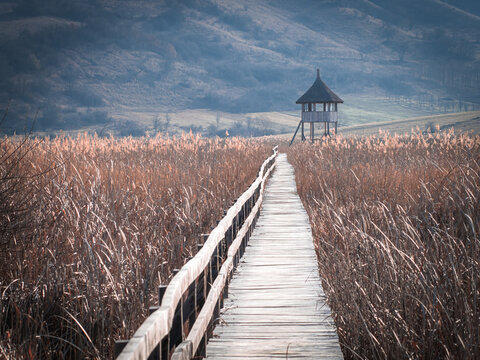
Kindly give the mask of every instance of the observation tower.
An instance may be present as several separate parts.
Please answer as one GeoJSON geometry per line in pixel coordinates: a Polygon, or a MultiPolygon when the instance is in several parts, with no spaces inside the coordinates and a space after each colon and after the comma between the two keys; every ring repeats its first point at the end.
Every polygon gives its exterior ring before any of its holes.
{"type": "Polygon", "coordinates": [[[290,143],[291,146],[299,129],[301,126],[301,137],[302,141],[308,140],[305,136],[305,123],[310,123],[310,139],[313,143],[315,139],[315,123],[324,123],[324,131],[323,136],[330,136],[330,124],[334,124],[335,128],[335,134],[337,133],[338,111],[338,103],[343,103],[344,101],[331,90],[321,79],[319,69],[317,69],[317,76],[315,81],[311,87],[295,102],[302,105],[301,120],[290,143]]]}

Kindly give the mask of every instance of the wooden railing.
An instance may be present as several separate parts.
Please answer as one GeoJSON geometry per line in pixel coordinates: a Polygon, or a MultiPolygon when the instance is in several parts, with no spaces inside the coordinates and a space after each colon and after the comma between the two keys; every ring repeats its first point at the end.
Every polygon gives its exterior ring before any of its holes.
{"type": "Polygon", "coordinates": [[[338,120],[338,113],[335,111],[326,111],[328,112],[320,111],[311,111],[309,112],[302,112],[302,121],[307,122],[337,122],[338,120]]]}
{"type": "Polygon", "coordinates": [[[115,354],[119,360],[162,359],[191,359],[195,356],[204,357],[208,338],[212,333],[215,321],[219,316],[219,312],[228,293],[228,284],[232,274],[244,252],[251,233],[255,225],[263,198],[263,190],[267,178],[274,167],[277,150],[275,146],[272,155],[262,164],[257,178],[248,189],[239,198],[209,235],[205,242],[199,245],[199,252],[177,272],[167,287],[161,286],[159,290],[159,302],[162,306],[150,308],[150,315],[129,340],[116,341],[115,354]]]}

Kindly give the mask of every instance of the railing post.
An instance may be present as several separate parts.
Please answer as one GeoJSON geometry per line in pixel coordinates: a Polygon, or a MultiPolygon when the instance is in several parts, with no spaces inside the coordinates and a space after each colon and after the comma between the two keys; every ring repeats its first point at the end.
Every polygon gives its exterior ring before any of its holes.
{"type": "Polygon", "coordinates": [[[224,261],[227,259],[228,255],[228,248],[226,234],[225,234],[220,243],[221,251],[221,266],[223,266],[224,261]]]}
{"type": "MultiPolygon", "coordinates": [[[[196,286],[195,297],[196,317],[198,317],[198,310],[197,308],[199,304],[198,293],[199,287],[199,283],[201,280],[202,284],[202,293],[203,291],[201,305],[202,307],[204,303],[206,298],[206,287],[207,285],[205,279],[206,281],[206,270],[205,268],[196,280],[196,286]]],[[[207,237],[208,239],[208,234],[203,234],[201,235],[202,239],[202,243],[198,243],[197,246],[197,250],[198,252],[202,249],[204,244],[203,242],[207,237]]]]}
{"type": "Polygon", "coordinates": [[[194,358],[202,358],[206,357],[206,349],[208,340],[207,339],[207,333],[205,333],[200,343],[196,353],[196,357],[194,358]]]}
{"type": "MultiPolygon", "coordinates": [[[[159,305],[157,306],[153,306],[149,307],[149,315],[150,315],[154,312],[159,309],[160,306],[167,287],[166,285],[160,285],[158,289],[158,295],[159,305]]],[[[155,360],[160,359],[162,359],[162,344],[160,343],[155,347],[154,351],[150,354],[149,358],[150,360],[155,359],[155,360]]],[[[168,336],[166,337],[167,341],[167,345],[165,346],[168,346],[168,336]]],[[[176,270],[175,268],[174,273],[178,272],[177,268],[176,270]]]]}
{"type": "Polygon", "coordinates": [[[152,352],[148,357],[148,360],[161,360],[161,344],[158,344],[152,352]]]}
{"type": "Polygon", "coordinates": [[[160,359],[165,360],[167,360],[169,355],[169,336],[165,336],[160,345],[160,352],[161,356],[160,359]]]}
{"type": "MultiPolygon", "coordinates": [[[[176,306],[173,319],[172,326],[168,335],[167,354],[169,354],[172,347],[178,345],[183,337],[182,308],[183,297],[176,306]]],[[[172,273],[174,277],[180,270],[175,268],[172,273]]]]}
{"type": "Polygon", "coordinates": [[[219,258],[220,256],[219,250],[220,246],[220,244],[217,244],[216,249],[216,257],[215,255],[216,261],[216,271],[215,278],[217,277],[219,272],[220,266],[221,263],[219,258]]]}
{"type": "Polygon", "coordinates": [[[195,281],[195,293],[194,297],[195,317],[196,320],[198,317],[198,293],[197,295],[198,289],[198,285],[199,279],[198,277],[195,281]]]}
{"type": "Polygon", "coordinates": [[[183,294],[180,300],[180,317],[181,335],[182,343],[185,339],[184,324],[185,323],[184,316],[184,301],[183,294]]]}
{"type": "Polygon", "coordinates": [[[247,235],[246,233],[242,239],[243,250],[243,254],[245,253],[247,245],[247,235]]]}
{"type": "Polygon", "coordinates": [[[229,273],[227,273],[226,276],[225,281],[225,285],[223,291],[223,299],[224,299],[228,298],[228,294],[229,278],[229,273]]]}
{"type": "Polygon", "coordinates": [[[233,239],[233,229],[231,224],[227,231],[227,247],[230,247],[231,243],[232,245],[233,239]]]}
{"type": "Polygon", "coordinates": [[[184,303],[184,320],[188,320],[188,326],[187,328],[188,332],[187,336],[189,334],[195,322],[197,317],[196,314],[196,278],[190,285],[188,288],[188,294],[185,302],[184,303]]]}
{"type": "Polygon", "coordinates": [[[216,319],[219,319],[220,313],[220,306],[221,308],[220,302],[220,298],[218,298],[216,302],[213,314],[213,319],[212,324],[214,327],[216,319]]]}
{"type": "Polygon", "coordinates": [[[209,291],[211,286],[212,285],[214,280],[213,279],[213,269],[212,258],[210,258],[209,263],[209,268],[208,287],[209,291]]]}
{"type": "Polygon", "coordinates": [[[170,330],[169,337],[168,352],[175,346],[182,342],[182,337],[183,327],[181,321],[181,314],[182,308],[181,304],[182,300],[177,304],[177,306],[175,310],[171,329],[170,330]]]}
{"type": "Polygon", "coordinates": [[[205,302],[207,297],[208,291],[208,278],[209,270],[209,266],[208,264],[204,270],[203,280],[204,284],[203,291],[204,302],[205,302]]]}
{"type": "Polygon", "coordinates": [[[161,305],[163,298],[164,294],[165,294],[167,287],[167,285],[160,285],[158,289],[158,304],[161,305]]]}
{"type": "Polygon", "coordinates": [[[237,236],[238,232],[239,229],[238,228],[238,212],[237,215],[236,214],[233,220],[234,225],[235,223],[235,227],[234,240],[237,236]]]}
{"type": "Polygon", "coordinates": [[[128,343],[129,340],[116,340],[114,346],[114,356],[115,360],[117,358],[128,343]]]}

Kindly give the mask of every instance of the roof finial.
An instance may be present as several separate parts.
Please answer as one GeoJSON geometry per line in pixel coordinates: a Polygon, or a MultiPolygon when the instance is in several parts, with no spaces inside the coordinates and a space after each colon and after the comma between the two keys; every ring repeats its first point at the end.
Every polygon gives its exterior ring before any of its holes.
{"type": "Polygon", "coordinates": [[[320,75],[318,67],[317,70],[317,78],[320,78],[320,75]]]}

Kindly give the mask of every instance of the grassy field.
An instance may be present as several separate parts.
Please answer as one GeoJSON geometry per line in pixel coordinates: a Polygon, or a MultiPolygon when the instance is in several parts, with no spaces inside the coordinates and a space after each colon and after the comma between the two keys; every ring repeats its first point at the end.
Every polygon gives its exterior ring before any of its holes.
{"type": "MultiPolygon", "coordinates": [[[[285,108],[290,110],[271,112],[239,113],[220,112],[204,109],[189,109],[167,112],[160,112],[156,107],[146,107],[124,106],[113,109],[107,108],[98,108],[98,110],[108,112],[109,121],[101,125],[92,125],[88,127],[67,131],[66,134],[73,135],[87,131],[92,134],[95,132],[101,135],[129,135],[140,136],[147,133],[151,135],[158,133],[180,136],[182,132],[192,131],[207,136],[217,136],[224,137],[226,132],[247,137],[277,134],[293,134],[300,119],[300,107],[292,102],[285,108]]],[[[464,113],[442,114],[443,109],[438,107],[421,106],[415,103],[400,103],[383,97],[365,96],[348,96],[343,96],[345,103],[339,105],[339,131],[365,133],[376,131],[374,126],[389,126],[388,123],[396,124],[399,131],[409,131],[417,125],[423,130],[428,121],[423,122],[423,118],[430,116],[451,116],[454,123],[456,116],[462,117],[464,113]],[[412,123],[418,118],[419,124],[412,123]],[[401,124],[406,119],[405,127],[401,124]]],[[[50,132],[44,131],[39,135],[58,135],[57,131],[50,132]]],[[[475,117],[479,117],[478,112],[469,112],[475,117]]],[[[83,112],[88,113],[89,108],[83,108],[83,112]]],[[[467,123],[462,129],[468,127],[467,123]]]]}
{"type": "MultiPolygon", "coordinates": [[[[349,126],[338,126],[338,136],[344,137],[361,136],[367,136],[379,134],[387,132],[393,135],[395,134],[402,135],[416,133],[445,131],[453,128],[455,133],[463,133],[480,134],[480,111],[473,111],[471,112],[466,112],[430,115],[424,116],[383,121],[372,121],[349,126]]],[[[294,131],[292,133],[279,135],[280,141],[290,141],[293,135],[294,131]]],[[[323,132],[323,126],[317,125],[315,129],[315,134],[317,138],[322,136],[323,132]]],[[[295,143],[300,143],[300,134],[296,135],[295,143]]],[[[307,137],[310,131],[308,126],[305,127],[307,137]]]]}
{"type": "Polygon", "coordinates": [[[188,257],[196,253],[196,242],[202,233],[208,233],[232,203],[253,181],[261,164],[271,153],[271,146],[262,140],[228,139],[206,139],[193,135],[185,135],[178,139],[152,138],[100,138],[83,135],[77,138],[59,137],[54,139],[4,138],[0,141],[0,352],[0,358],[13,359],[111,358],[114,339],[128,339],[144,320],[150,306],[155,304],[158,285],[168,283],[173,269],[182,266],[188,257]]]}
{"type": "MultiPolygon", "coordinates": [[[[292,106],[286,106],[296,110],[273,112],[241,113],[216,112],[210,110],[198,109],[178,111],[169,113],[169,123],[167,127],[170,134],[179,134],[190,129],[205,133],[215,130],[219,133],[234,129],[240,125],[247,127],[248,125],[257,129],[259,135],[263,131],[269,134],[280,134],[293,133],[297,126],[300,119],[300,106],[295,106],[292,100],[292,106]],[[217,114],[219,122],[217,124],[217,114]]],[[[339,106],[340,127],[381,122],[387,122],[421,116],[427,116],[440,113],[442,109],[421,107],[417,104],[398,103],[384,97],[364,96],[344,96],[345,103],[339,106]]],[[[166,113],[159,113],[156,109],[136,108],[126,108],[119,109],[111,114],[117,125],[133,120],[137,127],[151,132],[156,118],[159,123],[161,129],[165,130],[166,120],[166,113]]],[[[113,124],[107,127],[107,131],[115,131],[115,125],[113,124]]]]}
{"type": "MultiPolygon", "coordinates": [[[[455,131],[480,133],[480,111],[439,114],[423,109],[406,107],[394,104],[385,104],[387,100],[377,99],[364,99],[355,105],[339,105],[339,133],[346,135],[367,135],[376,134],[380,130],[400,134],[409,133],[413,130],[425,131],[428,127],[435,131],[435,125],[439,124],[442,131],[453,127],[455,131]],[[376,110],[370,110],[371,106],[376,110]]],[[[288,112],[268,112],[241,114],[219,113],[220,119],[219,128],[223,131],[234,128],[236,123],[245,126],[250,120],[251,125],[272,134],[285,134],[285,138],[292,137],[300,119],[300,112],[290,111],[288,112]]],[[[206,129],[210,126],[216,126],[216,119],[217,113],[206,110],[189,110],[183,112],[170,114],[171,122],[171,132],[176,133],[192,128],[199,130],[206,129]]],[[[151,114],[143,121],[146,128],[156,115],[151,114]]],[[[129,115],[133,117],[140,116],[137,112],[129,115]]],[[[164,122],[164,114],[160,114],[160,119],[164,122]]]]}
{"type": "Polygon", "coordinates": [[[397,358],[446,359],[479,359],[480,353],[480,136],[456,134],[451,130],[432,134],[382,135],[357,137],[341,137],[313,145],[309,143],[298,144],[288,149],[288,158],[295,168],[298,191],[309,215],[319,258],[320,273],[328,301],[332,309],[343,351],[347,359],[388,359],[397,358]]]}
{"type": "Polygon", "coordinates": [[[437,131],[437,125],[439,130],[443,130],[454,129],[455,132],[470,132],[476,134],[480,134],[480,111],[467,112],[448,114],[423,116],[396,120],[377,122],[372,122],[356,125],[340,127],[338,132],[345,136],[354,135],[367,135],[378,134],[379,130],[385,131],[394,134],[400,134],[411,133],[412,129],[417,132],[420,131],[437,131]]]}

